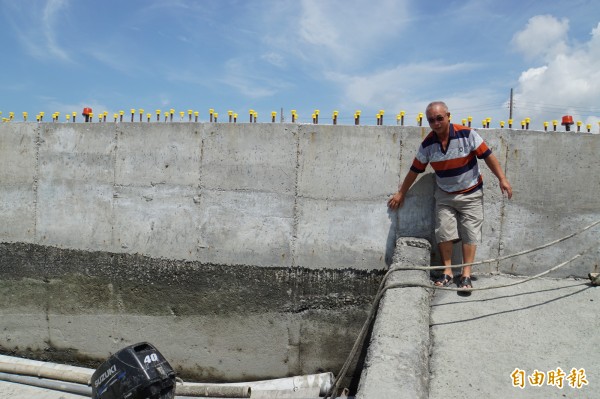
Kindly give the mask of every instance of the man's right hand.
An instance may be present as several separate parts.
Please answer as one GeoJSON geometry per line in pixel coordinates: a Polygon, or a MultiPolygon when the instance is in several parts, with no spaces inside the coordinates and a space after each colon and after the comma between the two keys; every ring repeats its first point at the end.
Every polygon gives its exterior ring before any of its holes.
{"type": "Polygon", "coordinates": [[[404,200],[405,196],[401,192],[397,192],[389,199],[387,204],[390,209],[394,210],[399,208],[402,207],[404,200]]]}

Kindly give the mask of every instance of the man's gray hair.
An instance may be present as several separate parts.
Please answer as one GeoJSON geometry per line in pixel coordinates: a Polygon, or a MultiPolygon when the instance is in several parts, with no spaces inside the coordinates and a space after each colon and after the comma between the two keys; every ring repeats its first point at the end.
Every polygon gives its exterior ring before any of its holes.
{"type": "Polygon", "coordinates": [[[442,101],[433,101],[435,102],[431,102],[426,108],[425,112],[427,113],[427,111],[435,106],[442,106],[445,110],[445,112],[448,112],[448,108],[446,104],[442,101]]]}

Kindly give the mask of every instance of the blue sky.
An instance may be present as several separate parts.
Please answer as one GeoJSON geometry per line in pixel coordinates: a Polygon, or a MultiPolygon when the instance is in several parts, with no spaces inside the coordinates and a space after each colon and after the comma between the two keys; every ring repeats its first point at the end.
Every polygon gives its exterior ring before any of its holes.
{"type": "Polygon", "coordinates": [[[593,126],[598,133],[600,117],[600,4],[597,0],[541,1],[519,0],[426,1],[408,0],[246,0],[124,0],[0,0],[0,37],[2,51],[0,97],[2,118],[14,111],[16,120],[22,120],[22,112],[64,115],[91,106],[95,113],[143,108],[154,115],[155,110],[199,111],[201,121],[207,121],[210,107],[220,114],[219,120],[224,122],[228,109],[239,113],[239,121],[247,121],[249,109],[257,110],[259,123],[268,121],[272,112],[283,108],[286,121],[290,121],[290,110],[296,109],[301,122],[310,122],[313,110],[320,109],[320,123],[330,123],[333,110],[339,111],[339,123],[352,124],[354,111],[361,110],[361,124],[375,124],[377,110],[385,110],[384,124],[395,124],[395,115],[404,109],[408,124],[416,124],[415,117],[431,100],[446,100],[456,122],[471,115],[477,127],[483,118],[492,117],[492,127],[507,119],[510,88],[514,88],[514,124],[529,116],[533,127],[542,128],[542,123],[568,114],[593,126]]]}

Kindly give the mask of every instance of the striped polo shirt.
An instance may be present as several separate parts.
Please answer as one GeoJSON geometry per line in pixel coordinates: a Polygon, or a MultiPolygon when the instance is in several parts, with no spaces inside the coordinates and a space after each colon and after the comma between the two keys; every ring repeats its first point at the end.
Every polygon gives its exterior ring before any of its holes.
{"type": "Polygon", "coordinates": [[[441,190],[454,194],[472,192],[482,187],[483,181],[478,167],[477,158],[484,159],[491,154],[491,150],[476,131],[461,125],[449,124],[449,140],[446,152],[442,150],[441,142],[432,130],[423,141],[410,169],[418,174],[424,172],[429,162],[435,171],[437,184],[441,190]]]}

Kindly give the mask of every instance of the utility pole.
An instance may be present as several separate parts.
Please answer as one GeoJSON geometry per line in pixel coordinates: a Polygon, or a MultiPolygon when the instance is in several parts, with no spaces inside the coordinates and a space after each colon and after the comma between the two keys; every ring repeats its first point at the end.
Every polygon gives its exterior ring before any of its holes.
{"type": "Polygon", "coordinates": [[[509,119],[513,120],[513,88],[511,88],[510,92],[510,96],[509,113],[509,119]]]}

